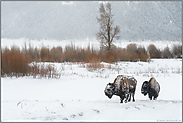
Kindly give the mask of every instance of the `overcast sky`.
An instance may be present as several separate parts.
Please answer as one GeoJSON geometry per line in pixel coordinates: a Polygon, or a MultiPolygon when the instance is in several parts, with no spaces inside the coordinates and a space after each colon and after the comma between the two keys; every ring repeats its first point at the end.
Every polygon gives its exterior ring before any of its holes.
{"type": "MultiPolygon", "coordinates": [[[[58,40],[71,39],[95,38],[96,34],[99,29],[99,25],[97,21],[96,17],[99,17],[99,12],[98,8],[101,2],[95,1],[96,2],[88,1],[77,1],[73,2],[71,1],[67,2],[59,1],[17,1],[19,2],[11,1],[1,1],[1,38],[18,38],[41,39],[54,39],[58,40]]],[[[182,34],[182,1],[172,1],[168,2],[160,1],[144,1],[140,2],[114,1],[110,2],[112,5],[112,12],[114,15],[114,25],[119,25],[121,30],[120,37],[121,35],[121,39],[132,40],[181,40],[182,34]]]]}

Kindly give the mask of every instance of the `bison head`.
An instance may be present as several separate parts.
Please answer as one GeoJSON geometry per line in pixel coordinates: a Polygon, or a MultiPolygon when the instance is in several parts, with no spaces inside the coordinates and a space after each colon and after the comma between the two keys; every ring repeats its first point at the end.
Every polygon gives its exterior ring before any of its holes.
{"type": "Polygon", "coordinates": [[[146,82],[143,82],[141,89],[141,93],[145,95],[143,96],[146,96],[149,90],[150,86],[150,85],[148,81],[144,81],[146,82]]]}
{"type": "Polygon", "coordinates": [[[110,98],[111,99],[114,94],[115,87],[112,83],[108,83],[104,91],[105,95],[109,97],[107,98],[110,98]]]}

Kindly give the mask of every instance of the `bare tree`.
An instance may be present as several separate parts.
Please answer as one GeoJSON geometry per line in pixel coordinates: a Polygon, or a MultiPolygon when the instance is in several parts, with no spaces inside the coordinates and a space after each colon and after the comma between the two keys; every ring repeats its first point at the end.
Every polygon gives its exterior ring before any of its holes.
{"type": "Polygon", "coordinates": [[[103,3],[101,3],[99,9],[100,15],[99,19],[97,16],[97,20],[100,25],[100,28],[98,33],[97,34],[97,39],[100,40],[100,43],[103,48],[106,47],[108,51],[109,50],[111,49],[111,46],[115,38],[118,40],[119,38],[120,37],[116,34],[120,33],[120,31],[119,26],[117,26],[113,27],[113,19],[112,19],[114,15],[112,14],[111,9],[111,4],[109,3],[106,4],[106,8],[105,8],[103,3]]]}
{"type": "Polygon", "coordinates": [[[150,44],[147,48],[151,58],[161,58],[161,51],[159,49],[158,50],[154,44],[150,44]]]}
{"type": "Polygon", "coordinates": [[[126,46],[128,47],[126,49],[128,54],[135,53],[137,52],[137,45],[133,43],[126,46]]]}
{"type": "Polygon", "coordinates": [[[174,44],[172,49],[173,57],[176,58],[181,58],[182,56],[182,45],[180,44],[176,44],[178,45],[174,44]]]}
{"type": "Polygon", "coordinates": [[[163,59],[164,58],[172,58],[172,55],[170,51],[170,49],[167,45],[167,48],[166,46],[162,52],[163,59]]]}

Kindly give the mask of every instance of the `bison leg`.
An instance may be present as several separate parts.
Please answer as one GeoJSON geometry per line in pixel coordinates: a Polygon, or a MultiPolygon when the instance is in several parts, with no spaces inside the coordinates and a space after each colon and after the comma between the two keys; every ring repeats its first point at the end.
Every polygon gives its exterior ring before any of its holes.
{"type": "Polygon", "coordinates": [[[159,95],[155,95],[153,99],[156,100],[158,96],[159,95]]]}
{"type": "Polygon", "coordinates": [[[150,100],[152,100],[152,95],[149,93],[148,95],[150,100]]]}
{"type": "Polygon", "coordinates": [[[121,95],[120,98],[121,102],[119,103],[123,103],[124,97],[124,95],[121,95]]]}
{"type": "Polygon", "coordinates": [[[135,94],[136,87],[132,89],[131,92],[133,99],[132,101],[135,102],[134,96],[135,94]]]}
{"type": "Polygon", "coordinates": [[[125,99],[126,97],[125,103],[127,103],[127,101],[130,95],[128,92],[126,95],[125,93],[125,99]]]}
{"type": "Polygon", "coordinates": [[[131,100],[131,94],[130,92],[128,102],[132,101],[131,100]]]}
{"type": "Polygon", "coordinates": [[[134,102],[135,102],[134,95],[136,94],[132,93],[133,101],[134,102]]]}
{"type": "Polygon", "coordinates": [[[154,100],[156,100],[158,96],[158,93],[154,94],[154,100]]]}

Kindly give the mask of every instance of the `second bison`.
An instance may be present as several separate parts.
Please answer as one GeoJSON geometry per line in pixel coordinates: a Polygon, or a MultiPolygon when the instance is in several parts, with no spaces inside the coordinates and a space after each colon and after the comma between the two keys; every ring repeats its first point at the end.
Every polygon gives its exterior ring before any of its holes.
{"type": "Polygon", "coordinates": [[[154,100],[157,99],[158,96],[160,91],[160,85],[159,84],[153,76],[152,78],[149,79],[151,80],[143,82],[141,89],[141,93],[144,94],[145,97],[148,93],[148,95],[150,100],[152,100],[153,97],[154,100]]]}
{"type": "Polygon", "coordinates": [[[131,101],[131,96],[133,97],[133,101],[135,101],[134,97],[136,88],[137,80],[133,77],[121,75],[118,75],[114,81],[113,83],[108,83],[104,91],[105,95],[107,96],[111,99],[113,95],[115,95],[120,96],[121,102],[122,104],[123,102],[124,98],[125,100],[125,102],[130,101],[131,101]]]}

